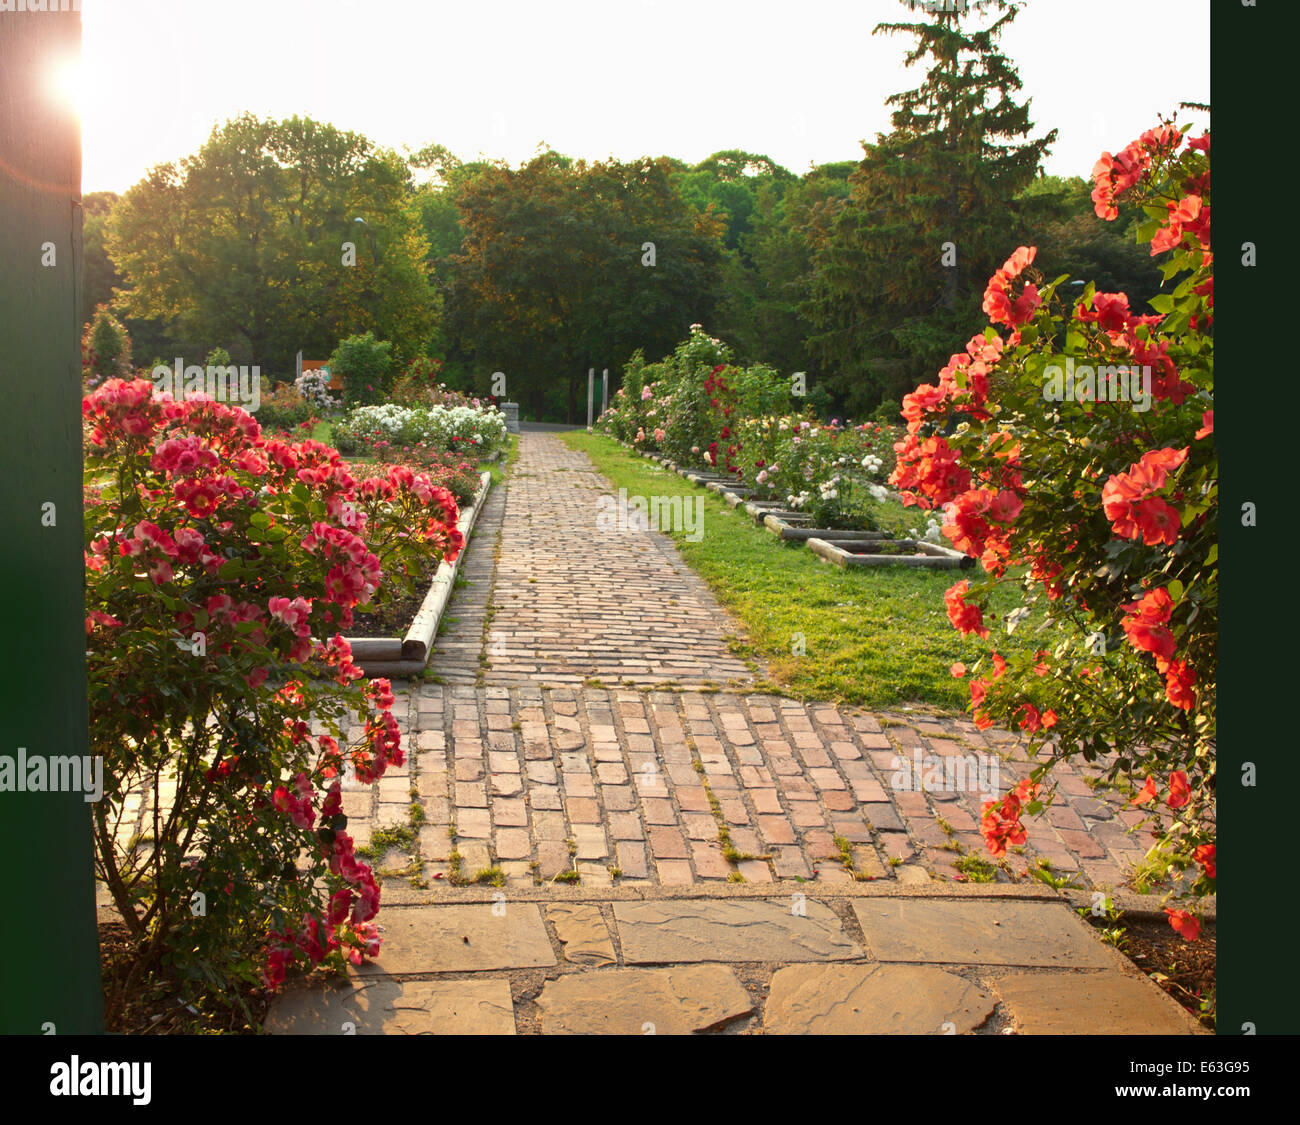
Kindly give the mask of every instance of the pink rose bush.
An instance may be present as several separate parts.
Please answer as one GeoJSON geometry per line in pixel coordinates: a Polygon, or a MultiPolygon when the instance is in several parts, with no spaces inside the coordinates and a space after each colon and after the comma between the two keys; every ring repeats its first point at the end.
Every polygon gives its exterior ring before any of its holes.
{"type": "Polygon", "coordinates": [[[111,379],[86,397],[86,636],[92,752],[105,760],[105,798],[93,807],[97,871],[140,944],[140,972],[164,968],[184,992],[279,984],[290,967],[356,963],[378,951],[379,887],[369,866],[357,860],[342,801],[346,787],[371,784],[405,761],[394,697],[387,680],[365,680],[344,636],[355,615],[405,591],[426,558],[453,560],[462,548],[456,501],[446,489],[400,465],[359,481],[336,451],[317,442],[265,438],[252,415],[203,397],[177,403],[147,382],[111,379]],[[119,831],[129,796],[148,802],[148,831],[137,841],[119,831]]]}

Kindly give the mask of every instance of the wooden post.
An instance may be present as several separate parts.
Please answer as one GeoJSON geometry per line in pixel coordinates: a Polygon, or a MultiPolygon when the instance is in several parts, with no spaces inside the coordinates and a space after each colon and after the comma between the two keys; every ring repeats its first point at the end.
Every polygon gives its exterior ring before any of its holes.
{"type": "Polygon", "coordinates": [[[602,372],[602,397],[601,401],[602,405],[601,413],[602,415],[607,411],[609,378],[609,372],[607,368],[602,372]]]}
{"type": "Polygon", "coordinates": [[[589,375],[587,405],[587,428],[589,432],[592,428],[593,424],[594,382],[594,377],[595,373],[594,368],[589,368],[589,375]]]}
{"type": "MultiPolygon", "coordinates": [[[[0,751],[13,771],[22,759],[73,756],[84,761],[89,745],[84,625],[80,321],[81,289],[80,126],[74,106],[64,101],[53,81],[58,69],[81,59],[80,12],[0,12],[0,340],[0,383],[5,399],[0,415],[0,444],[5,466],[0,512],[5,535],[4,613],[0,650],[0,751]]],[[[12,781],[0,794],[0,850],[14,879],[5,902],[10,938],[0,962],[0,1033],[69,1035],[102,1033],[102,999],[96,924],[91,810],[83,792],[13,792],[12,781]]]]}

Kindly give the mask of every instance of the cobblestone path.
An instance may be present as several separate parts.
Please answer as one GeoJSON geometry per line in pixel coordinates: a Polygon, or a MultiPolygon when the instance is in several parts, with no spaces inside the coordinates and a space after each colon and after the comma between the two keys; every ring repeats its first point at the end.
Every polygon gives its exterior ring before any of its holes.
{"type": "MultiPolygon", "coordinates": [[[[526,433],[507,489],[495,488],[480,520],[430,666],[438,681],[410,686],[398,706],[415,751],[408,766],[371,791],[349,793],[350,824],[363,844],[374,828],[407,824],[413,788],[424,813],[416,844],[426,880],[468,878],[497,867],[511,886],[575,879],[583,885],[760,883],[802,880],[823,884],[880,879],[914,883],[971,878],[963,854],[985,855],[978,829],[983,793],[971,774],[999,793],[1029,772],[1022,746],[1010,733],[978,730],[967,719],[910,712],[868,713],[754,693],[754,671],[730,652],[728,638],[742,633],[664,535],[597,530],[598,499],[612,490],[586,459],[552,435],[526,433]]],[[[1014,883],[1041,859],[1093,889],[1117,886],[1145,845],[1128,831],[1142,816],[1065,764],[1056,803],[1039,818],[1026,818],[1030,840],[1023,853],[1009,852],[995,879],[1014,883]]]]}

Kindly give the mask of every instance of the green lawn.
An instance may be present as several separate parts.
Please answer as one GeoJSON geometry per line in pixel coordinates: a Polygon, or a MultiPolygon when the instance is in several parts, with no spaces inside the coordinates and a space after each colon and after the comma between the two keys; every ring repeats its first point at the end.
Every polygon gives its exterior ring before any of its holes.
{"type": "MultiPolygon", "coordinates": [[[[803,545],[785,544],[711,493],[629,452],[608,437],[576,431],[559,435],[567,445],[586,454],[615,487],[639,496],[700,496],[704,497],[703,539],[689,543],[680,528],[671,534],[687,562],[705,579],[719,599],[744,623],[752,644],[744,650],[766,662],[781,689],[799,697],[876,707],[920,703],[952,711],[964,710],[969,698],[968,680],[953,679],[949,668],[957,660],[972,666],[984,651],[977,640],[960,636],[949,624],[943,601],[944,592],[964,575],[975,579],[984,572],[930,571],[901,567],[844,570],[822,561],[803,545]],[[799,635],[803,635],[803,656],[793,653],[799,635]]],[[[888,526],[916,526],[916,513],[895,504],[881,506],[888,526]]],[[[1002,589],[992,608],[1002,615],[1016,607],[1015,591],[1002,589]]],[[[1004,634],[998,642],[1006,656],[1026,642],[1004,634]]]]}
{"type": "Polygon", "coordinates": [[[490,473],[493,485],[500,485],[511,470],[518,456],[519,436],[510,433],[507,437],[507,446],[500,460],[488,463],[486,467],[490,473]]]}

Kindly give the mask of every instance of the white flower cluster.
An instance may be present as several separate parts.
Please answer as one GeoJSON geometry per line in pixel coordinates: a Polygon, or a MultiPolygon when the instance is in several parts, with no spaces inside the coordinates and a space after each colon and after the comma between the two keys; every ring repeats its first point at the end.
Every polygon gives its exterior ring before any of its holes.
{"type": "Polygon", "coordinates": [[[931,518],[928,522],[924,535],[915,527],[910,529],[910,534],[912,538],[932,543],[940,543],[941,527],[937,520],[931,518]]]}
{"type": "Polygon", "coordinates": [[[504,415],[495,408],[481,409],[465,406],[406,407],[388,404],[356,407],[335,429],[358,442],[372,440],[376,435],[394,444],[409,445],[423,442],[447,450],[475,451],[482,455],[489,454],[505,442],[507,431],[504,415]]]}
{"type": "Polygon", "coordinates": [[[328,369],[317,369],[303,372],[295,381],[295,386],[303,400],[321,409],[338,408],[342,401],[329,394],[331,375],[328,369]]]}

